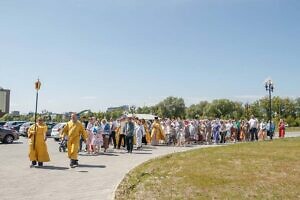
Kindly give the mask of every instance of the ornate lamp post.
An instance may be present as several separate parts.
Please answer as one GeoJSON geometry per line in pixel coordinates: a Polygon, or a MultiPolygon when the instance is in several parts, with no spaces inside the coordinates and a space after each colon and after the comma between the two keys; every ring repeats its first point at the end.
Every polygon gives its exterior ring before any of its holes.
{"type": "Polygon", "coordinates": [[[249,114],[250,104],[247,102],[245,105],[246,117],[248,121],[249,119],[249,114]]]}
{"type": "Polygon", "coordinates": [[[135,109],[136,111],[136,106],[132,105],[130,108],[130,109],[132,116],[133,117],[134,117],[135,109]]]}
{"type": "Polygon", "coordinates": [[[269,95],[269,119],[270,123],[272,120],[272,93],[274,89],[274,85],[271,79],[270,79],[266,81],[265,84],[265,88],[269,95]]]}
{"type": "Polygon", "coordinates": [[[33,150],[35,150],[36,143],[36,139],[37,125],[36,126],[37,120],[37,114],[38,98],[38,91],[39,91],[41,87],[41,83],[39,79],[35,82],[36,95],[36,99],[35,110],[35,132],[34,137],[33,150]]]}

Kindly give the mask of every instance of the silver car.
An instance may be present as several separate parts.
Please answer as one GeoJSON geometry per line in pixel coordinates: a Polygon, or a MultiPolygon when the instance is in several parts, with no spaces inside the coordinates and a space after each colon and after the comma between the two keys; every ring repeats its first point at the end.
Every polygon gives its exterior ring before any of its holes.
{"type": "Polygon", "coordinates": [[[26,137],[27,135],[28,129],[31,128],[29,127],[35,123],[33,122],[28,122],[24,123],[20,128],[19,131],[20,135],[26,137]]]}
{"type": "Polygon", "coordinates": [[[59,141],[61,132],[67,123],[59,123],[55,125],[52,129],[51,133],[51,137],[54,138],[55,141],[59,141]]]}
{"type": "Polygon", "coordinates": [[[14,143],[12,142],[19,139],[19,135],[17,131],[8,129],[0,128],[0,141],[3,143],[9,144],[14,143]]]}

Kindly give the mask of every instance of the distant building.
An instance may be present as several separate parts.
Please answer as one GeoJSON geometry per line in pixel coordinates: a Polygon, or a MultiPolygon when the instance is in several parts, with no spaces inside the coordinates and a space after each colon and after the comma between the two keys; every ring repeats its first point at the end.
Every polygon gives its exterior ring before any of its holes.
{"type": "Polygon", "coordinates": [[[20,116],[20,111],[12,111],[11,114],[13,116],[20,116]]]}
{"type": "Polygon", "coordinates": [[[127,105],[122,105],[124,106],[115,107],[111,107],[107,109],[107,112],[112,112],[117,110],[128,111],[129,111],[129,106],[127,105]]]}
{"type": "Polygon", "coordinates": [[[5,114],[9,113],[10,103],[10,90],[6,89],[4,89],[0,87],[0,117],[1,117],[5,114]]]}

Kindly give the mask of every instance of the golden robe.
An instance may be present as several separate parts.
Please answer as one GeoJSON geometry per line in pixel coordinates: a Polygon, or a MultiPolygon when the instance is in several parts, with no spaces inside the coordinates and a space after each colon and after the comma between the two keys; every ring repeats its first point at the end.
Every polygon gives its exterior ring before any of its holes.
{"type": "Polygon", "coordinates": [[[47,126],[45,124],[41,125],[36,124],[36,135],[34,138],[35,130],[35,125],[33,125],[29,128],[28,132],[29,144],[29,157],[30,161],[45,162],[49,162],[50,160],[49,155],[47,150],[47,146],[45,141],[46,139],[47,126]],[[34,144],[34,139],[36,140],[35,144],[35,148],[33,148],[34,144]]]}
{"type": "Polygon", "coordinates": [[[158,140],[165,140],[165,137],[161,126],[160,123],[155,121],[152,126],[152,130],[151,135],[152,144],[155,145],[160,141],[158,140]]]}
{"type": "Polygon", "coordinates": [[[142,124],[144,125],[145,132],[146,134],[146,138],[147,144],[150,144],[151,142],[151,135],[149,131],[148,127],[146,123],[142,124]]]}
{"type": "Polygon", "coordinates": [[[64,128],[62,132],[62,137],[63,137],[67,136],[68,140],[67,146],[68,148],[68,157],[73,160],[78,160],[78,153],[80,142],[80,137],[81,135],[86,142],[88,136],[81,122],[79,121],[75,122],[71,121],[69,121],[64,128]]]}

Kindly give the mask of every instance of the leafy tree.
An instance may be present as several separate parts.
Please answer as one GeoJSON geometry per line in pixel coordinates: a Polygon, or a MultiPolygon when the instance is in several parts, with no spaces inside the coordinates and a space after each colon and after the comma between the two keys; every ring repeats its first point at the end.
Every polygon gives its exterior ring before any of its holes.
{"type": "Polygon", "coordinates": [[[213,100],[213,101],[207,108],[206,113],[209,117],[216,118],[223,118],[227,119],[234,118],[239,118],[242,116],[244,109],[243,111],[242,103],[236,102],[231,101],[227,99],[216,99],[218,100],[213,100]]]}
{"type": "Polygon", "coordinates": [[[9,114],[5,114],[1,119],[0,117],[0,121],[11,121],[15,118],[13,116],[9,114]]]}
{"type": "Polygon", "coordinates": [[[186,113],[187,111],[187,117],[191,119],[194,118],[205,118],[206,114],[207,108],[209,105],[210,104],[206,101],[201,101],[200,103],[191,105],[191,106],[187,108],[186,113]]]}
{"type": "Polygon", "coordinates": [[[184,100],[182,99],[184,98],[168,97],[165,99],[157,104],[157,114],[162,117],[167,118],[175,118],[179,117],[184,118],[186,109],[184,100]]]}

